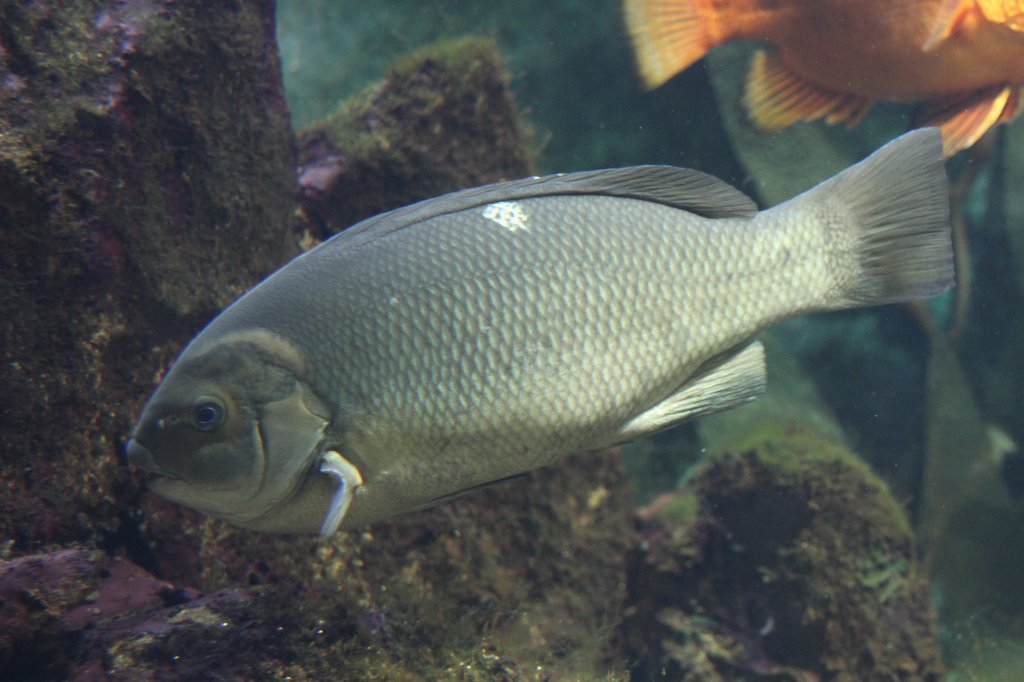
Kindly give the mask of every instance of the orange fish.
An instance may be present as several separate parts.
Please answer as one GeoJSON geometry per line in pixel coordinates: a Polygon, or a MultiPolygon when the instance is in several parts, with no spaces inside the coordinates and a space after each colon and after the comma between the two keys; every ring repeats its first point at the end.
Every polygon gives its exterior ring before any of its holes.
{"type": "Polygon", "coordinates": [[[947,157],[972,145],[992,126],[1011,120],[1020,109],[1024,69],[1024,0],[624,0],[626,21],[637,54],[641,75],[647,87],[656,87],[704,56],[712,47],[735,40],[752,39],[768,42],[774,49],[757,52],[748,75],[743,103],[755,126],[767,131],[777,130],[796,122],[823,118],[829,123],[857,124],[875,100],[924,101],[919,123],[941,128],[947,157]]]}

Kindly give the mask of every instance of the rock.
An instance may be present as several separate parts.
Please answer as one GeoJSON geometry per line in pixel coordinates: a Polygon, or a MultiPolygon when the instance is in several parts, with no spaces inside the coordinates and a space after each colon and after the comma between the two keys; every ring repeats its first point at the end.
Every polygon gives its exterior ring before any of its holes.
{"type": "Polygon", "coordinates": [[[426,46],[394,66],[382,81],[343,104],[332,116],[299,134],[299,177],[301,206],[321,237],[326,237],[365,217],[458,189],[527,176],[533,167],[525,146],[525,135],[509,85],[510,77],[493,41],[463,37],[426,46]]]}
{"type": "MultiPolygon", "coordinates": [[[[101,659],[100,646],[110,633],[137,625],[139,615],[196,598],[194,592],[178,590],[127,561],[107,556],[100,550],[64,549],[45,554],[25,556],[11,561],[0,561],[0,665],[8,679],[64,679],[73,668],[85,670],[101,659]]],[[[83,679],[78,674],[67,679],[83,679]]]]}
{"type": "Polygon", "coordinates": [[[494,179],[529,174],[529,158],[503,66],[491,44],[475,40],[451,43],[412,56],[367,95],[346,106],[305,150],[300,174],[307,225],[298,217],[291,133],[280,89],[271,2],[4,3],[0,4],[0,182],[2,349],[0,421],[0,552],[13,561],[0,565],[0,667],[28,679],[140,680],[243,679],[517,679],[562,674],[615,675],[609,642],[623,601],[623,561],[629,542],[630,493],[617,451],[582,456],[438,507],[330,538],[274,537],[237,529],[146,493],[118,454],[135,414],[181,346],[222,306],[305,247],[352,220],[419,198],[494,179]],[[309,203],[314,184],[332,201],[309,203]],[[343,174],[332,166],[331,155],[344,160],[343,174]]]}
{"type": "Polygon", "coordinates": [[[326,540],[274,537],[231,529],[211,520],[202,528],[205,594],[159,580],[133,564],[97,551],[71,549],[0,562],[0,667],[22,679],[131,680],[256,679],[410,679],[512,680],[581,675],[598,680],[616,667],[609,643],[623,600],[623,558],[629,543],[629,493],[616,452],[569,462],[441,507],[326,540]]]}
{"type": "Polygon", "coordinates": [[[298,251],[292,136],[274,44],[274,2],[132,1],[126,2],[0,2],[0,330],[0,530],[0,537],[13,538],[20,552],[51,542],[126,542],[124,522],[135,507],[138,483],[122,465],[120,448],[136,411],[178,348],[220,308],[298,251]]]}
{"type": "Polygon", "coordinates": [[[332,679],[354,680],[373,679],[371,672],[393,668],[406,671],[413,679],[451,679],[455,672],[494,657],[520,672],[542,669],[557,679],[558,673],[598,680],[615,667],[610,642],[623,600],[624,557],[630,544],[630,493],[617,452],[582,455],[442,505],[325,539],[269,537],[208,522],[201,536],[204,561],[203,588],[212,591],[239,584],[269,585],[282,589],[301,586],[289,604],[297,619],[327,611],[334,631],[347,633],[318,648],[296,649],[291,653],[332,679]]]}
{"type": "Polygon", "coordinates": [[[940,680],[944,669],[938,648],[936,617],[914,555],[914,540],[906,515],[884,486],[854,454],[811,431],[781,427],[753,435],[744,447],[717,454],[696,470],[683,488],[658,500],[638,515],[641,542],[630,558],[627,609],[621,632],[636,679],[697,680],[940,680]]]}

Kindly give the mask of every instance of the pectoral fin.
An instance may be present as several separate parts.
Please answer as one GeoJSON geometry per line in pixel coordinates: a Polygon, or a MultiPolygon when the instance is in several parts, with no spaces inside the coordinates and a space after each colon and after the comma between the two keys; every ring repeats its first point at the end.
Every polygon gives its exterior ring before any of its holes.
{"type": "Polygon", "coordinates": [[[979,10],[974,0],[942,0],[932,24],[932,31],[922,46],[922,51],[929,52],[951,36],[955,35],[970,14],[979,10]]]}
{"type": "Polygon", "coordinates": [[[851,127],[860,121],[871,106],[871,100],[858,95],[833,91],[810,82],[793,72],[781,62],[775,53],[761,50],[755,54],[748,75],[743,102],[750,118],[757,128],[767,132],[776,131],[797,122],[815,120],[823,118],[831,125],[844,122],[851,127]]]}
{"type": "Polygon", "coordinates": [[[339,483],[320,530],[320,535],[326,537],[332,535],[338,528],[352,500],[356,490],[363,483],[362,476],[356,468],[335,451],[327,451],[320,463],[320,472],[337,478],[339,483]]]}
{"type": "Polygon", "coordinates": [[[662,430],[686,420],[736,407],[757,398],[764,393],[767,380],[764,349],[760,342],[754,341],[689,381],[677,391],[661,402],[632,419],[621,431],[622,442],[662,430]]]}
{"type": "Polygon", "coordinates": [[[918,122],[923,126],[934,126],[940,129],[943,139],[944,154],[948,158],[957,152],[970,147],[993,126],[1013,119],[1020,112],[1021,92],[1019,87],[1006,85],[982,90],[955,97],[936,100],[925,105],[919,113],[918,122]]]}

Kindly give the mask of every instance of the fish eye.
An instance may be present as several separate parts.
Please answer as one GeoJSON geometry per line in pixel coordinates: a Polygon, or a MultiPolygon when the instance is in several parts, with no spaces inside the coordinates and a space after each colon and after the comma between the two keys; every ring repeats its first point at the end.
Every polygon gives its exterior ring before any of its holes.
{"type": "Polygon", "coordinates": [[[193,409],[193,425],[198,429],[202,431],[211,431],[216,429],[223,424],[225,417],[225,409],[223,403],[219,400],[215,398],[207,396],[202,396],[195,401],[193,409]]]}

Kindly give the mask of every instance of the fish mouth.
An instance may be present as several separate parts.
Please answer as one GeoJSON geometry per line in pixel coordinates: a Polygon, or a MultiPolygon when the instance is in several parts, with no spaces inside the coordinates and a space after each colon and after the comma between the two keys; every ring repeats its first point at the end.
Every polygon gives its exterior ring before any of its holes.
{"type": "Polygon", "coordinates": [[[126,445],[125,451],[128,461],[134,465],[144,470],[153,477],[158,477],[176,480],[180,480],[180,477],[170,473],[156,464],[151,451],[143,445],[136,438],[131,438],[126,445]]]}

